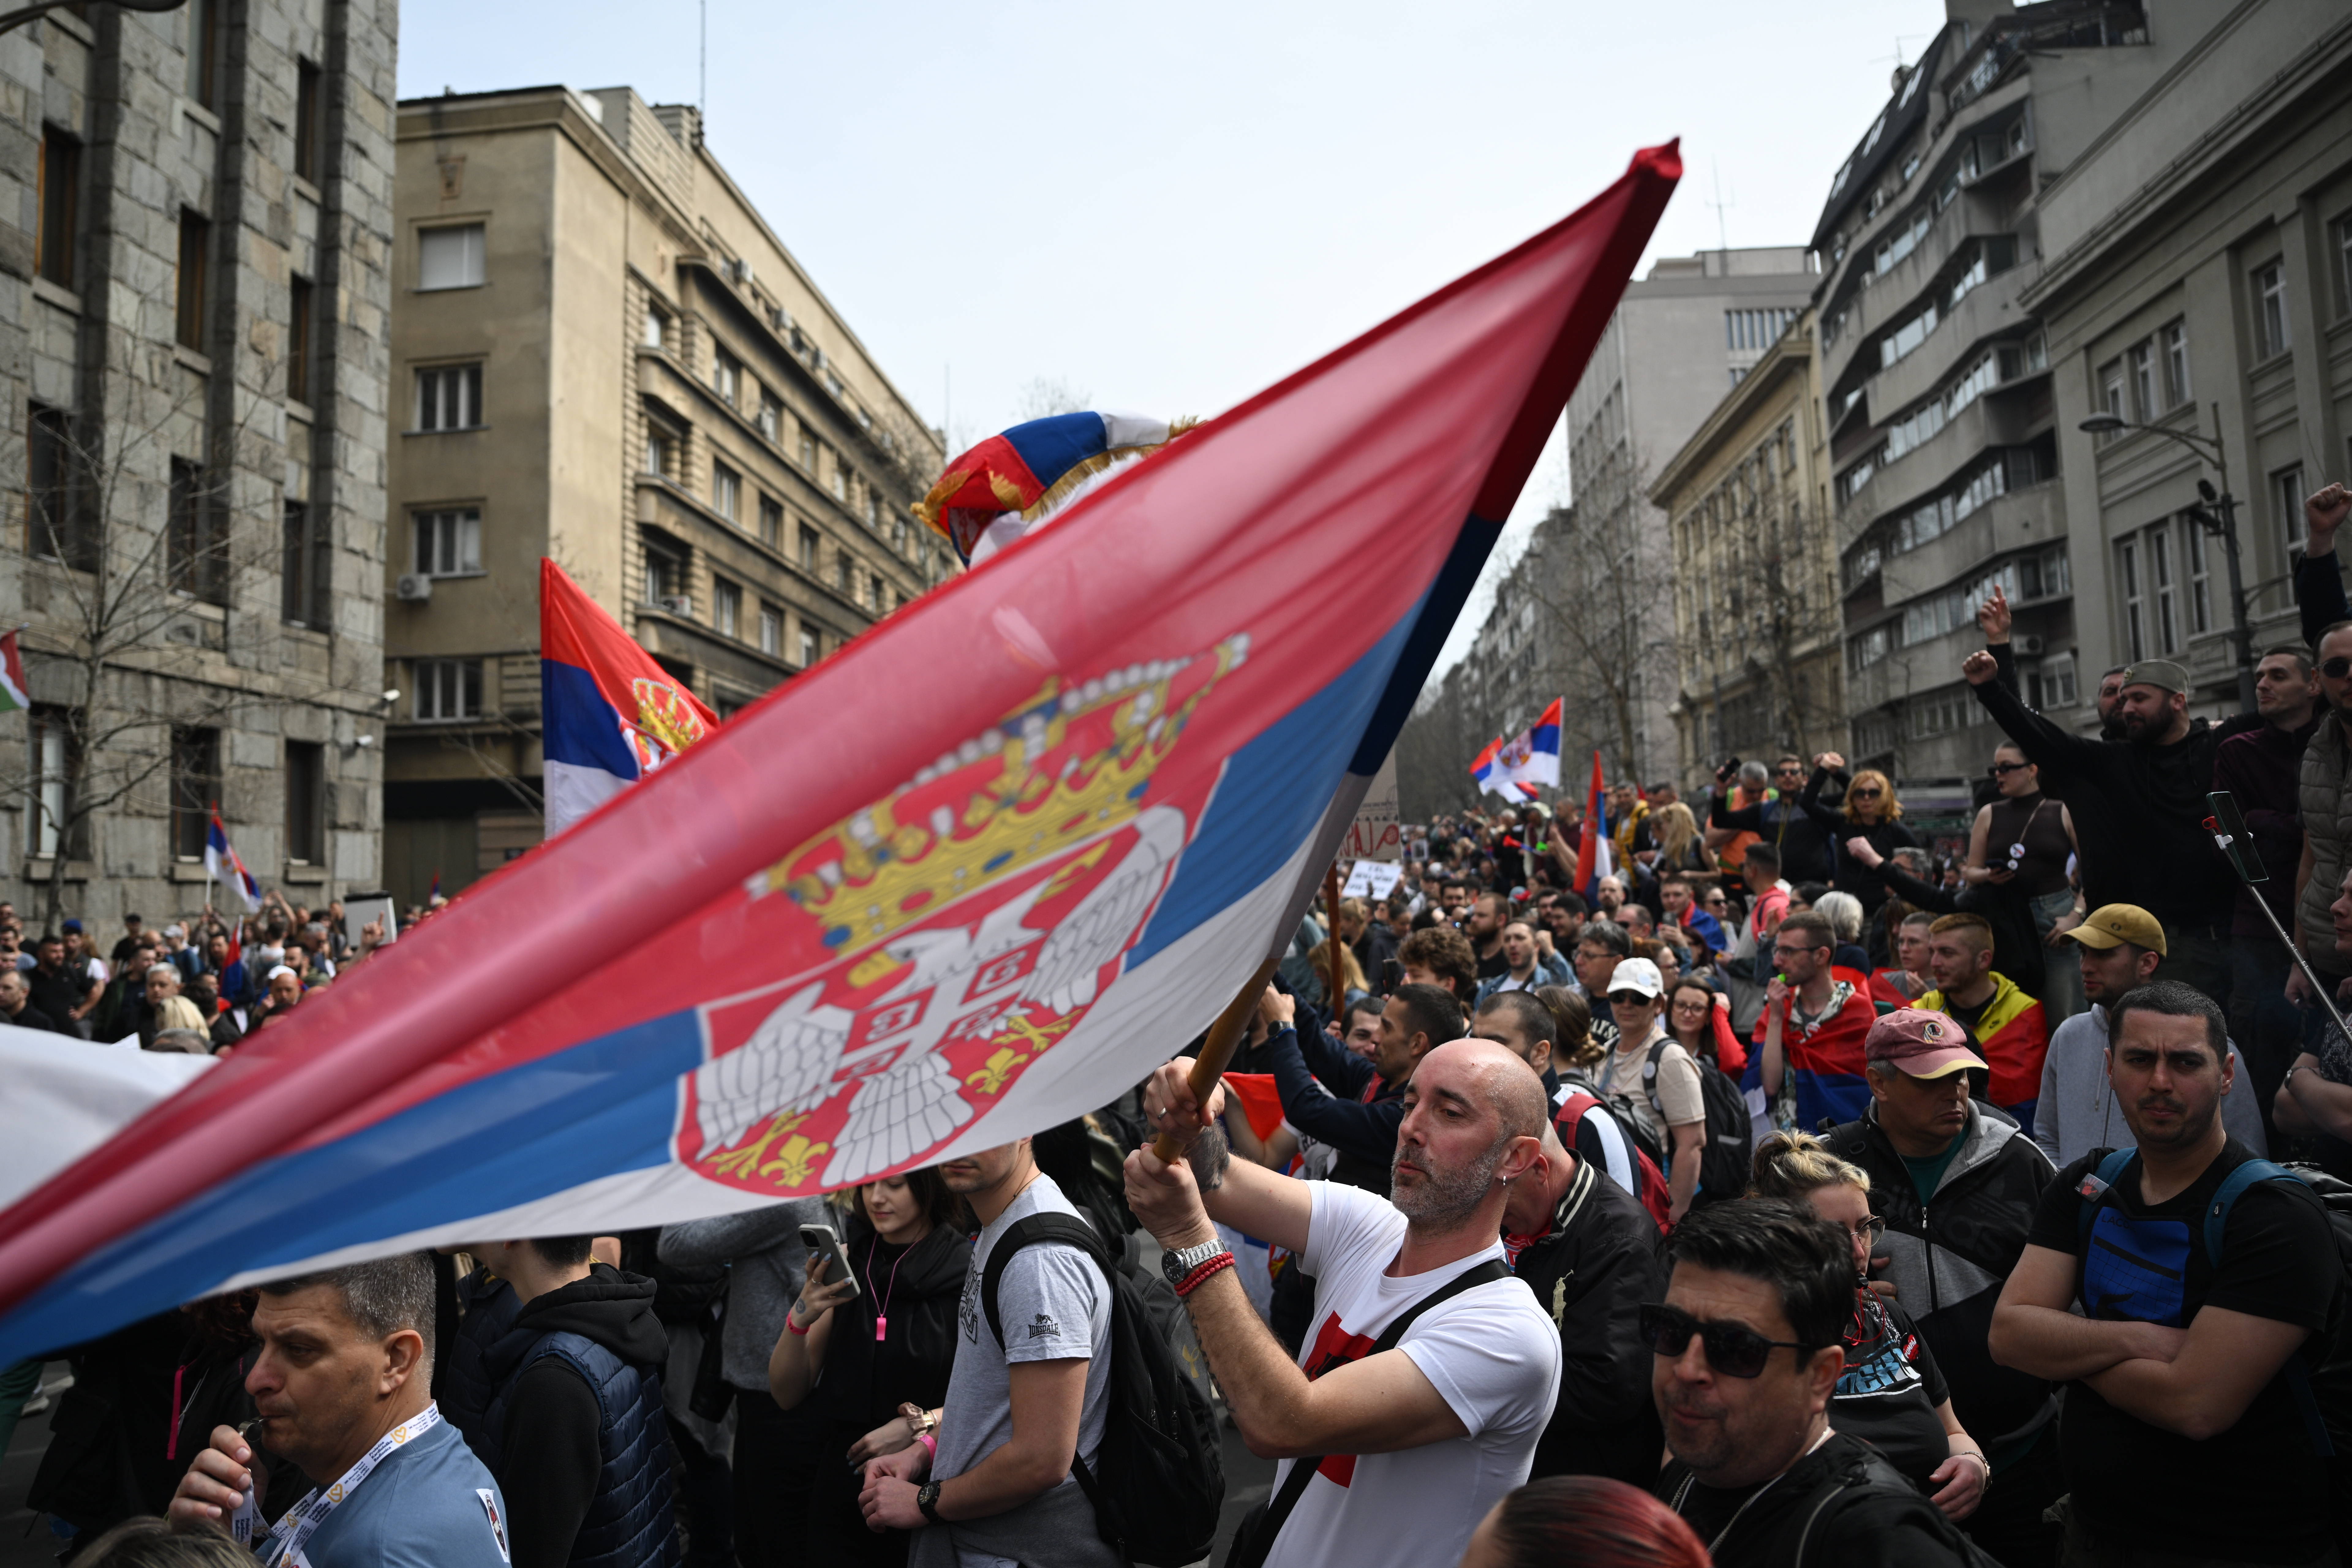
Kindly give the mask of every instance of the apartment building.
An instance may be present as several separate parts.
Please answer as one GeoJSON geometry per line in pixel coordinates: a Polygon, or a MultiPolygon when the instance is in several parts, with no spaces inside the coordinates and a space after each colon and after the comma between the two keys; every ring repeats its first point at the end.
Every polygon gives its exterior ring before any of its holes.
{"type": "Polygon", "coordinates": [[[377,880],[387,278],[396,9],[388,0],[194,0],[158,15],[106,5],[59,10],[0,37],[0,416],[9,425],[6,548],[0,548],[0,614],[20,624],[31,710],[0,721],[26,735],[0,812],[0,893],[31,913],[162,920],[201,905],[207,823],[215,807],[256,876],[314,903],[377,880]]]}
{"type": "Polygon", "coordinates": [[[1647,276],[1629,284],[1569,403],[1566,419],[1574,508],[1562,519],[1559,547],[1546,553],[1551,580],[1535,585],[1532,594],[1552,608],[1543,632],[1563,666],[1584,673],[1567,694],[1580,710],[1565,714],[1564,744],[1601,747],[1612,768],[1629,768],[1644,779],[1663,778],[1676,763],[1675,728],[1669,711],[1680,687],[1666,521],[1650,494],[1663,467],[1771,347],[1807,303],[1817,280],[1810,255],[1800,246],[1719,250],[1656,261],[1647,276]]]}
{"type": "Polygon", "coordinates": [[[626,86],[586,92],[551,86],[405,100],[399,106],[390,552],[383,568],[388,670],[403,694],[391,731],[384,784],[387,883],[404,897],[421,897],[436,873],[449,892],[518,855],[541,837],[537,575],[541,556],[554,558],[673,675],[723,718],[830,653],[950,574],[952,556],[907,512],[945,461],[940,446],[708,146],[691,107],[649,105],[626,86]]]}
{"type": "Polygon", "coordinates": [[[1813,323],[1810,309],[1788,325],[1660,471],[1649,499],[1667,515],[1679,689],[1673,708],[1680,778],[1695,786],[1728,755],[1756,756],[1791,748],[1803,756],[1843,748],[1844,707],[1836,541],[1832,521],[1813,323]]]}
{"type": "Polygon", "coordinates": [[[2028,301],[2042,269],[2045,192],[2181,54],[2177,30],[2156,29],[2138,4],[2058,0],[2012,9],[2002,0],[1948,0],[1948,21],[1836,174],[1812,243],[1822,258],[1819,350],[1841,560],[1851,756],[1965,803],[1959,782],[1980,772],[1999,737],[1964,688],[1959,665],[1981,640],[1973,610],[1998,583],[2016,609],[2015,639],[2028,702],[2087,726],[2102,649],[2084,640],[2062,470],[2061,416],[2045,325],[2028,301]]]}
{"type": "Polygon", "coordinates": [[[2053,374],[2063,490],[2075,540],[2077,623],[2087,672],[2141,658],[2172,658],[2189,668],[2196,711],[2220,713],[2241,709],[2229,556],[2234,531],[2252,656],[2301,640],[2289,575],[2305,541],[2304,496],[2352,470],[2345,438],[2352,397],[2352,15],[2322,0],[2258,0],[2258,4],[2186,5],[2151,15],[2154,37],[2179,45],[2183,58],[2042,192],[2043,265],[2022,302],[2043,321],[2053,374]],[[2088,434],[2079,425],[2092,414],[2112,415],[2131,428],[2088,434]]]}

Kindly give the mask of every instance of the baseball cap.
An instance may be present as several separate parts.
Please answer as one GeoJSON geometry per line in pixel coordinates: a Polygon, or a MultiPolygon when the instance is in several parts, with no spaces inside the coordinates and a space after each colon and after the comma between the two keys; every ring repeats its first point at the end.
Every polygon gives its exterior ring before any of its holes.
{"type": "Polygon", "coordinates": [[[1663,990],[1662,976],[1654,961],[1644,958],[1634,957],[1620,961],[1614,968],[1606,989],[1608,993],[1633,992],[1652,999],[1658,997],[1663,990]]]}
{"type": "Polygon", "coordinates": [[[2081,925],[2063,934],[2085,947],[2105,951],[2126,942],[2166,955],[2168,948],[2161,924],[2147,910],[2137,906],[2118,903],[2102,906],[2088,914],[2081,925]]]}
{"type": "Polygon", "coordinates": [[[84,929],[82,921],[78,919],[68,919],[63,922],[61,929],[65,933],[75,934],[80,933],[84,929]]]}
{"type": "Polygon", "coordinates": [[[2189,674],[2183,666],[2172,660],[2151,659],[2137,662],[2127,667],[2123,673],[2123,685],[2126,687],[2137,684],[2147,685],[2168,692],[2186,692],[2191,689],[2189,674]]]}
{"type": "Polygon", "coordinates": [[[1941,1078],[1969,1068],[1987,1068],[1987,1065],[1970,1047],[1970,1037],[1961,1024],[1940,1013],[1915,1008],[1898,1008],[1875,1020],[1865,1039],[1864,1052],[1866,1062],[1889,1062],[1912,1077],[1925,1079],[1941,1078]]]}

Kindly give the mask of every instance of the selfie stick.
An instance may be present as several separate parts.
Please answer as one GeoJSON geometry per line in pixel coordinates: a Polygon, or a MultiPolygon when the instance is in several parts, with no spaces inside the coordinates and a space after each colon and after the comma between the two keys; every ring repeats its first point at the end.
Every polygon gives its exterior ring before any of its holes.
{"type": "Polygon", "coordinates": [[[2242,815],[2230,791],[2215,791],[2206,797],[2214,812],[2203,824],[2253,896],[2252,900],[2301,972],[2337,1030],[2352,1041],[2352,1033],[2326,984],[2318,977],[2254,886],[2269,879],[2266,869],[2244,826],[2242,815]]]}

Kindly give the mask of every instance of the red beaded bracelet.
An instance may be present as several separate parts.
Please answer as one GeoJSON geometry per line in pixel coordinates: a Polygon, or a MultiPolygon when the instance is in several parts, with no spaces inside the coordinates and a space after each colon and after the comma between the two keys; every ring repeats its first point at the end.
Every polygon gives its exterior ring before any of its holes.
{"type": "Polygon", "coordinates": [[[1220,1270],[1235,1267],[1236,1259],[1229,1250],[1203,1261],[1173,1288],[1180,1298],[1186,1297],[1196,1288],[1220,1270]]]}
{"type": "Polygon", "coordinates": [[[813,1322],[805,1328],[796,1324],[789,1309],[787,1310],[786,1326],[789,1331],[797,1337],[804,1337],[812,1331],[814,1326],[813,1322]]]}

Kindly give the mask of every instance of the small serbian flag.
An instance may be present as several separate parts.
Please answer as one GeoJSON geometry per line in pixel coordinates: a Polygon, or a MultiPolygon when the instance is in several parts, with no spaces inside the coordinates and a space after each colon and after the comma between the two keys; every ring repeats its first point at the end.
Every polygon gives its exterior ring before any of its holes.
{"type": "Polygon", "coordinates": [[[1615,874],[1607,819],[1607,795],[1601,754],[1595,750],[1587,807],[1582,824],[1574,887],[1588,900],[1596,900],[1598,879],[1615,874]]]}
{"type": "Polygon", "coordinates": [[[0,636],[0,712],[26,710],[29,706],[26,679],[22,661],[19,645],[20,628],[0,636]]]}
{"type": "Polygon", "coordinates": [[[632,784],[663,765],[717,729],[718,720],[681,682],[668,673],[551,559],[541,559],[541,668],[546,836],[553,837],[632,784]]]}
{"type": "Polygon", "coordinates": [[[208,881],[225,882],[238,898],[245,912],[253,914],[260,910],[262,901],[260,889],[235,850],[215,811],[210,816],[205,858],[208,881]]]}
{"type": "Polygon", "coordinates": [[[1498,737],[1485,747],[1474,761],[1470,770],[1479,784],[1482,792],[1503,793],[1503,782],[1498,774],[1497,757],[1504,745],[1503,740],[1498,737]]]}
{"type": "Polygon", "coordinates": [[[914,513],[950,542],[968,568],[981,564],[995,552],[1024,536],[1087,480],[1130,458],[1150,457],[1197,422],[1189,420],[1170,421],[1144,416],[1088,411],[1055,416],[1017,425],[978,444],[951,461],[914,513]]]}
{"type": "Polygon", "coordinates": [[[1560,781],[1560,731],[1563,700],[1556,699],[1530,728],[1504,743],[1495,757],[1488,786],[1502,794],[1506,785],[1545,784],[1557,788],[1560,781]]]}

